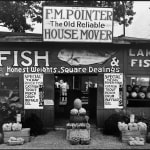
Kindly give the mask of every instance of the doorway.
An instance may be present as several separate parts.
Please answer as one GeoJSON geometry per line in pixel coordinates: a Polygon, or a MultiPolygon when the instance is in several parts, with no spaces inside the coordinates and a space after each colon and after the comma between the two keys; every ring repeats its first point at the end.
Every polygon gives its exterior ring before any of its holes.
{"type": "Polygon", "coordinates": [[[65,126],[68,121],[69,123],[70,114],[70,110],[74,107],[73,104],[73,103],[76,98],[80,98],[82,102],[82,107],[86,109],[87,113],[88,116],[90,117],[89,122],[89,123],[96,124],[96,115],[97,95],[97,75],[93,74],[94,75],[88,74],[64,74],[56,74],[55,77],[55,126],[65,126]]]}

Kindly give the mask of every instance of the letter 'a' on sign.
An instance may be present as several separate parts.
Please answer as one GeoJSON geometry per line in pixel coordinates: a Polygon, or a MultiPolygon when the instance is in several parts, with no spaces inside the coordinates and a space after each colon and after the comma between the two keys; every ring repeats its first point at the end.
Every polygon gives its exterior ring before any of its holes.
{"type": "Polygon", "coordinates": [[[48,42],[94,42],[111,43],[113,38],[113,8],[98,8],[88,7],[90,8],[84,7],[68,7],[48,6],[44,6],[43,9],[43,41],[48,42]]]}

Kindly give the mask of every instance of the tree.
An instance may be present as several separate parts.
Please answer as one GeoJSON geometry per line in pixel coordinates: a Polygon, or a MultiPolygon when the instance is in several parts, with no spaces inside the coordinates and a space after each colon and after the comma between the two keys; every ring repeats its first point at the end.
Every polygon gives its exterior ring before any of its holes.
{"type": "Polygon", "coordinates": [[[32,23],[36,22],[41,23],[42,21],[42,6],[53,6],[51,5],[60,6],[70,6],[99,7],[113,7],[114,9],[114,21],[118,22],[120,25],[123,24],[126,26],[128,26],[132,23],[133,17],[135,13],[133,10],[133,1],[114,1],[108,0],[110,1],[90,0],[59,0],[39,1],[32,1],[26,0],[28,1],[0,1],[0,25],[12,30],[12,32],[24,32],[27,30],[33,30],[32,25],[28,23],[26,19],[29,18],[31,19],[32,23]]]}
{"type": "Polygon", "coordinates": [[[40,17],[40,21],[41,19],[42,13],[42,9],[40,5],[40,1],[0,1],[0,25],[6,27],[14,32],[25,32],[25,30],[33,30],[33,27],[32,29],[31,24],[27,23],[27,21],[26,19],[30,17],[34,23],[34,21],[36,21],[38,22],[40,17]]]}

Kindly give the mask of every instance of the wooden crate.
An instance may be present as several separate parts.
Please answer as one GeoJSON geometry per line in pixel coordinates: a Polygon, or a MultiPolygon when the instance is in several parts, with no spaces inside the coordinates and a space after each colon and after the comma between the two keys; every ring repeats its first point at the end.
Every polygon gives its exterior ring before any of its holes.
{"type": "Polygon", "coordinates": [[[134,137],[133,138],[137,137],[144,138],[146,141],[146,135],[147,131],[132,131],[129,130],[125,131],[121,131],[121,141],[124,142],[128,142],[130,137],[134,137]]]}
{"type": "Polygon", "coordinates": [[[24,128],[20,131],[3,131],[4,143],[7,143],[9,138],[12,137],[16,137],[16,138],[20,137],[24,139],[26,141],[24,142],[29,142],[30,140],[30,128],[24,128]]]}
{"type": "Polygon", "coordinates": [[[79,136],[81,138],[89,138],[90,140],[90,129],[67,129],[66,132],[66,139],[68,140],[72,139],[70,138],[73,137],[75,135],[79,136]]]}

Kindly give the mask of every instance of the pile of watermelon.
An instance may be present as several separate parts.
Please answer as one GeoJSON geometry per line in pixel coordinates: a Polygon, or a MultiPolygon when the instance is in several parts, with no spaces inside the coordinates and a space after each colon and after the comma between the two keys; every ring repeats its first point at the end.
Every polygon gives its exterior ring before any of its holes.
{"type": "Polygon", "coordinates": [[[89,133],[90,128],[90,124],[88,123],[89,117],[87,114],[86,109],[82,107],[82,101],[78,98],[74,100],[74,109],[73,107],[70,111],[70,120],[69,120],[70,122],[66,124],[66,129],[68,130],[67,135],[68,139],[72,145],[75,145],[80,144],[85,145],[90,144],[90,131],[89,133]]]}
{"type": "Polygon", "coordinates": [[[70,122],[73,123],[87,123],[87,122],[86,118],[89,117],[85,114],[87,114],[86,109],[82,107],[82,101],[81,100],[77,98],[77,99],[74,100],[74,108],[70,110],[70,122]]]}
{"type": "Polygon", "coordinates": [[[150,86],[146,87],[148,86],[133,85],[135,86],[127,85],[127,98],[136,99],[150,99],[150,86]]]}

